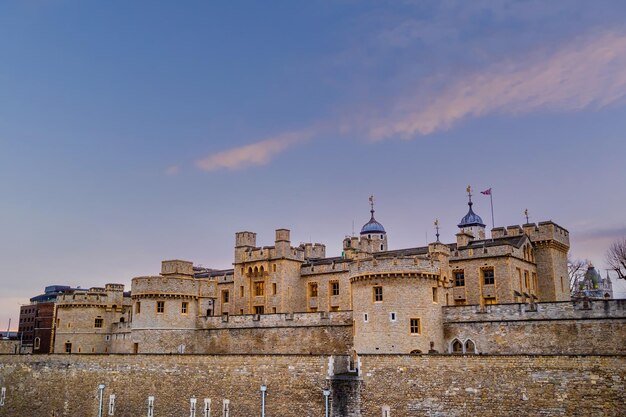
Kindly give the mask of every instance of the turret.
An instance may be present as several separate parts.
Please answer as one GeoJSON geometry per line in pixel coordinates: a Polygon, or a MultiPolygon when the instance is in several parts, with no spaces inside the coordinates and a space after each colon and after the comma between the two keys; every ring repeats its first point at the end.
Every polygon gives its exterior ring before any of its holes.
{"type": "Polygon", "coordinates": [[[472,237],[468,240],[476,239],[481,240],[485,239],[485,225],[480,216],[473,212],[472,206],[473,206],[471,190],[470,186],[467,187],[469,209],[467,214],[462,218],[458,226],[461,230],[459,234],[457,234],[457,244],[460,246],[465,246],[469,242],[466,237],[472,237]]]}
{"type": "Polygon", "coordinates": [[[375,220],[374,215],[374,197],[370,196],[371,216],[370,220],[362,227],[360,234],[360,250],[369,253],[388,251],[387,238],[386,232],[382,224],[375,220]]]}

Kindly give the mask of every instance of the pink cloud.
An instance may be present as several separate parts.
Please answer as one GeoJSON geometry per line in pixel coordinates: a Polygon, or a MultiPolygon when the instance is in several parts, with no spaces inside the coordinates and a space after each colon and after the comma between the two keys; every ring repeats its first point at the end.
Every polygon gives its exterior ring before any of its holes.
{"type": "Polygon", "coordinates": [[[585,40],[577,39],[564,48],[548,56],[534,57],[525,57],[499,64],[480,72],[461,77],[439,92],[434,92],[428,83],[422,84],[411,97],[397,100],[391,108],[368,125],[369,136],[374,140],[396,137],[407,139],[413,138],[417,134],[426,135],[450,128],[464,119],[492,114],[520,114],[538,111],[577,111],[587,108],[601,108],[623,100],[626,95],[626,35],[614,33],[606,33],[585,40]]]}
{"type": "Polygon", "coordinates": [[[245,168],[251,166],[258,166],[268,164],[274,156],[297,144],[308,140],[313,134],[309,131],[303,131],[299,132],[290,132],[247,145],[230,149],[213,154],[196,161],[196,166],[205,171],[213,171],[223,169],[233,170],[245,168]]]}

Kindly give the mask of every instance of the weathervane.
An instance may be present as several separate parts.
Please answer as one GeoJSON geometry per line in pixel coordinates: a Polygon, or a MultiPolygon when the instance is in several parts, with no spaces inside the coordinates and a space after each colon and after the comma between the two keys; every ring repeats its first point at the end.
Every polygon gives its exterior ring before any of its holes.
{"type": "Polygon", "coordinates": [[[527,207],[524,211],[524,215],[526,219],[526,224],[529,224],[529,213],[527,207]]]}
{"type": "Polygon", "coordinates": [[[471,204],[471,199],[472,195],[471,192],[472,190],[470,185],[468,185],[466,189],[467,194],[468,193],[469,201],[471,204]]]}
{"type": "Polygon", "coordinates": [[[371,210],[370,211],[373,219],[374,213],[374,205],[375,199],[373,195],[370,195],[369,200],[369,202],[371,206],[371,210]]]}
{"type": "Polygon", "coordinates": [[[440,237],[439,230],[439,223],[438,219],[435,219],[434,224],[436,231],[436,241],[439,242],[439,235],[440,237]]]}

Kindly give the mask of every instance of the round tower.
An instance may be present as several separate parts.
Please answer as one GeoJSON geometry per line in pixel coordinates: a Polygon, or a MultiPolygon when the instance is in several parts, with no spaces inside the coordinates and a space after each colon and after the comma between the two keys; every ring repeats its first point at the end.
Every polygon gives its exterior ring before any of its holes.
{"type": "Polygon", "coordinates": [[[353,262],[350,273],[354,327],[354,348],[357,353],[427,353],[432,350],[444,351],[442,307],[445,302],[445,289],[441,278],[440,261],[425,256],[421,257],[392,257],[353,262]]]}

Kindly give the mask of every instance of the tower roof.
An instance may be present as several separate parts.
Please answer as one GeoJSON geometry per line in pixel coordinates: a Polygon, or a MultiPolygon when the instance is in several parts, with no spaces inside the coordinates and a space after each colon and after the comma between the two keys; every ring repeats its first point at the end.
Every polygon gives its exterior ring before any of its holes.
{"type": "Polygon", "coordinates": [[[462,228],[472,226],[478,226],[485,227],[481,217],[475,213],[474,213],[472,208],[473,204],[471,200],[471,188],[468,186],[467,190],[469,199],[468,203],[469,209],[467,214],[463,217],[458,225],[459,228],[462,228]]]}
{"type": "Polygon", "coordinates": [[[386,232],[382,224],[375,220],[374,215],[375,210],[374,209],[374,197],[370,195],[370,199],[369,199],[371,207],[370,214],[371,212],[371,217],[369,221],[363,226],[360,233],[361,235],[371,233],[381,233],[385,234],[386,232]]]}

